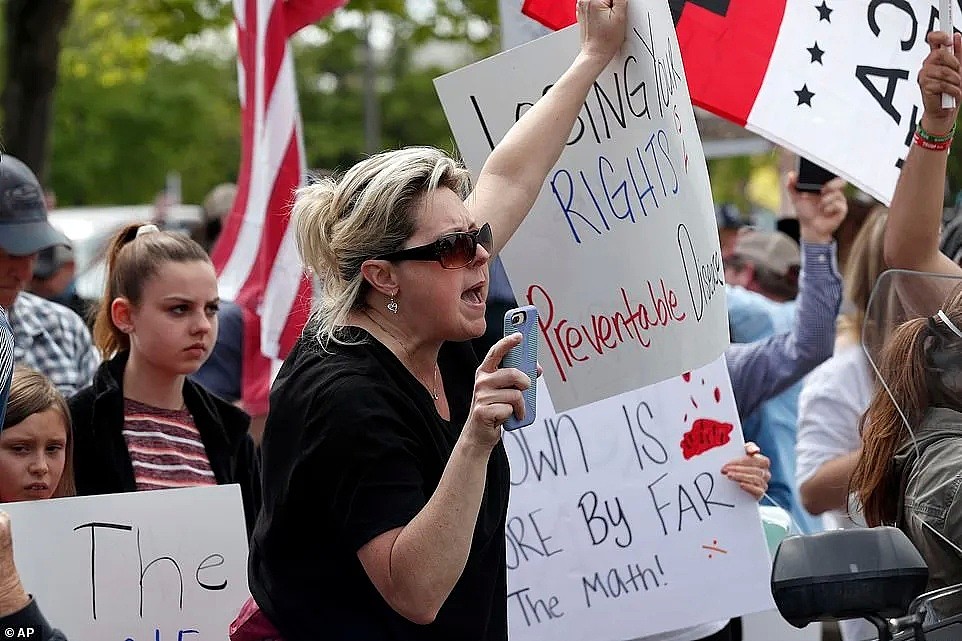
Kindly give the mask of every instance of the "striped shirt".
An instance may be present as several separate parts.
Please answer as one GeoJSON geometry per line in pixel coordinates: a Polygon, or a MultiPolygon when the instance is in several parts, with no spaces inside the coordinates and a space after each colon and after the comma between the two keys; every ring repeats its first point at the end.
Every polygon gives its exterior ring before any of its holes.
{"type": "Polygon", "coordinates": [[[124,436],[133,467],[137,491],[213,485],[217,484],[206,451],[192,416],[187,409],[170,410],[153,407],[130,399],[124,399],[124,436]]]}
{"type": "Polygon", "coordinates": [[[4,310],[0,307],[0,427],[2,427],[4,419],[6,406],[10,390],[14,361],[14,338],[6,316],[4,310]]]}

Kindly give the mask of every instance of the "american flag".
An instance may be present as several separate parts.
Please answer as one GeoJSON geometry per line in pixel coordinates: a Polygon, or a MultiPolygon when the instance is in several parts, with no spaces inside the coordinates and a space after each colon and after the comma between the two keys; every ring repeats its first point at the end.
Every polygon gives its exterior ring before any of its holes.
{"type": "Polygon", "coordinates": [[[221,297],[235,301],[244,311],[244,350],[242,380],[242,403],[255,416],[266,413],[273,364],[286,356],[306,321],[310,309],[311,288],[296,251],[289,216],[294,191],[306,178],[306,166],[290,39],[299,30],[329,15],[346,0],[233,0],[238,49],[239,96],[242,116],[242,153],[237,196],[211,257],[218,272],[221,297]]]}

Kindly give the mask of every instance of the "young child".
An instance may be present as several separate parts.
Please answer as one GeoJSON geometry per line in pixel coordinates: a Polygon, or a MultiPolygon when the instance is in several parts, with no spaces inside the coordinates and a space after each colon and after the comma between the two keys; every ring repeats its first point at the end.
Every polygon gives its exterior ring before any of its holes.
{"type": "Polygon", "coordinates": [[[92,384],[68,401],[76,435],[76,473],[78,494],[85,495],[236,483],[241,486],[249,530],[259,507],[259,480],[257,452],[248,434],[249,418],[243,411],[215,396],[187,378],[203,365],[216,341],[218,298],[216,275],[209,258],[201,246],[187,236],[148,225],[130,225],[116,234],[108,252],[106,289],[94,327],[95,340],[105,359],[92,384]]]}
{"type": "MultiPolygon", "coordinates": [[[[0,502],[36,500],[73,495],[74,491],[71,457],[71,432],[69,415],[65,401],[51,382],[41,374],[25,368],[17,368],[11,377],[5,356],[12,355],[12,335],[0,311],[0,424],[0,502]]],[[[12,630],[32,630],[39,641],[67,641],[62,633],[49,625],[35,600],[25,591],[14,562],[10,518],[0,510],[0,628],[12,630]]]]}
{"type": "Polygon", "coordinates": [[[72,465],[72,445],[70,415],[64,398],[44,375],[26,368],[17,367],[14,373],[0,435],[0,502],[11,502],[35,500],[75,495],[75,489],[72,465]]]}

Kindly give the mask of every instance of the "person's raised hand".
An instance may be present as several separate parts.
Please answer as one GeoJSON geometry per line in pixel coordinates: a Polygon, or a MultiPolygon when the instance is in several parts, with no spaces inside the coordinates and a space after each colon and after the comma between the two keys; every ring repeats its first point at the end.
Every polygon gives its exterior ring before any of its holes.
{"type": "Polygon", "coordinates": [[[577,0],[577,13],[581,36],[581,49],[584,54],[595,59],[606,66],[620,50],[625,39],[627,26],[627,0],[577,0]]]}
{"type": "Polygon", "coordinates": [[[845,181],[840,178],[833,179],[823,186],[820,193],[801,192],[796,189],[798,175],[791,171],[787,176],[786,186],[799,221],[800,231],[800,240],[810,243],[828,244],[832,242],[834,233],[843,222],[848,212],[848,204],[844,193],[845,181]]]}
{"type": "Polygon", "coordinates": [[[918,82],[922,95],[924,109],[922,119],[922,127],[928,132],[934,135],[945,135],[951,130],[957,118],[959,107],[962,102],[962,35],[958,34],[951,36],[943,32],[936,31],[927,35],[927,41],[931,49],[918,75],[918,82]],[[944,109],[941,102],[942,93],[955,97],[956,107],[944,109]]]}

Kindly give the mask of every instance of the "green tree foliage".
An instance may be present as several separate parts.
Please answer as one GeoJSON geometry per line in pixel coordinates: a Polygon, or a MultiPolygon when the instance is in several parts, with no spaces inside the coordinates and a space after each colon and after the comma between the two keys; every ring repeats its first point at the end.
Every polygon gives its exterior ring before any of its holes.
{"type": "MultiPolygon", "coordinates": [[[[223,180],[235,180],[239,164],[240,128],[235,59],[229,47],[230,3],[222,0],[77,0],[73,18],[65,34],[60,83],[56,95],[50,182],[62,205],[151,202],[171,170],[181,173],[184,201],[198,203],[209,188],[223,180]]],[[[339,18],[326,20],[294,39],[295,62],[309,166],[315,168],[346,168],[365,154],[365,25],[372,20],[378,30],[375,83],[380,147],[424,144],[453,149],[453,141],[433,85],[435,76],[497,51],[496,0],[352,0],[339,18]]]]}
{"type": "Polygon", "coordinates": [[[184,202],[200,202],[207,190],[219,182],[235,179],[239,155],[239,114],[234,63],[203,57],[193,56],[177,61],[156,57],[141,80],[120,82],[105,86],[86,77],[63,76],[57,95],[51,173],[51,183],[61,204],[150,203],[163,186],[168,170],[181,173],[184,202]]]}

